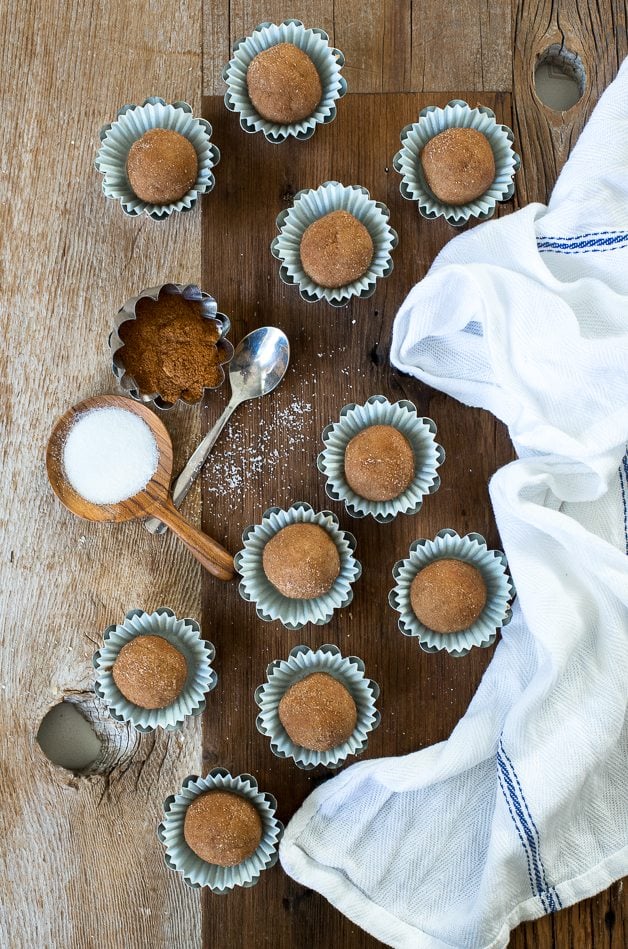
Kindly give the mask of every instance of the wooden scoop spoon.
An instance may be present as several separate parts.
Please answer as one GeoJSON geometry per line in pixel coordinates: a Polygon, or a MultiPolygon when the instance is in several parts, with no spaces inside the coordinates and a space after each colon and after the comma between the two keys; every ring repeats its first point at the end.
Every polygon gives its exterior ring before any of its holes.
{"type": "Polygon", "coordinates": [[[55,494],[72,513],[87,520],[120,522],[155,515],[179,537],[202,566],[219,579],[228,580],[234,576],[233,557],[214,540],[191,525],[172,504],[169,493],[173,462],[172,444],[167,430],[157,415],[144,405],[126,397],[114,395],[105,395],[90,398],[69,409],[56,423],[47,445],[46,462],[48,476],[55,494]],[[155,473],[142,491],[115,504],[94,504],[76,492],[67,479],[63,462],[64,444],[70,429],[78,416],[92,409],[115,408],[134,413],[148,425],[157,443],[158,463],[155,473]]]}

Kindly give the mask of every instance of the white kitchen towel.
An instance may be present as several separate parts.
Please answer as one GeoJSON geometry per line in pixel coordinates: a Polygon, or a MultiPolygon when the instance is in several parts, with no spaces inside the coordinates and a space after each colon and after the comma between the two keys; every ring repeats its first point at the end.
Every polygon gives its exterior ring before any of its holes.
{"type": "MultiPolygon", "coordinates": [[[[628,67],[626,63],[601,99],[557,183],[548,207],[536,204],[458,236],[440,254],[427,277],[410,292],[395,321],[391,359],[397,367],[468,404],[487,408],[507,424],[519,458],[494,474],[489,488],[496,519],[518,592],[514,613],[468,710],[447,741],[403,757],[360,762],[315,790],[288,826],[279,855],[287,873],[318,891],[362,928],[393,947],[505,947],[512,927],[595,894],[628,871],[628,460],[628,67]]],[[[430,663],[432,656],[417,654],[417,662],[430,663]]],[[[391,565],[404,551],[389,551],[391,565]]],[[[388,635],[395,636],[391,614],[388,635]]]]}

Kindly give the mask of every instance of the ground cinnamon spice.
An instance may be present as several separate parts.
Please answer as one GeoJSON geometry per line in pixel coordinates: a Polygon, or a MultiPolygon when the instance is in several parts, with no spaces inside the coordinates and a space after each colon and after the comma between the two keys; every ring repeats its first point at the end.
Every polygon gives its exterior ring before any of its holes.
{"type": "Polygon", "coordinates": [[[125,369],[134,379],[140,391],[148,394],[159,393],[164,401],[172,403],[181,398],[189,402],[199,401],[204,388],[214,388],[222,382],[223,372],[220,366],[220,355],[216,345],[219,339],[220,331],[218,323],[202,315],[202,305],[199,301],[189,300],[178,294],[164,294],[157,300],[146,297],[140,299],[136,305],[136,319],[124,322],[117,331],[124,344],[120,354],[125,369]]]}

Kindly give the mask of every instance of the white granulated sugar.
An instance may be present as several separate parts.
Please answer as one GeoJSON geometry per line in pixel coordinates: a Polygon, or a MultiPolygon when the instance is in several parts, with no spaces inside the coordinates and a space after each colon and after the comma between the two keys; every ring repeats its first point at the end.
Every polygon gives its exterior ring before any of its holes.
{"type": "Polygon", "coordinates": [[[127,410],[111,407],[92,410],[78,416],[68,434],[63,451],[63,460],[66,477],[71,485],[85,500],[97,504],[113,504],[133,496],[144,488],[155,472],[158,462],[158,450],[156,441],[149,427],[139,416],[127,410]]]}

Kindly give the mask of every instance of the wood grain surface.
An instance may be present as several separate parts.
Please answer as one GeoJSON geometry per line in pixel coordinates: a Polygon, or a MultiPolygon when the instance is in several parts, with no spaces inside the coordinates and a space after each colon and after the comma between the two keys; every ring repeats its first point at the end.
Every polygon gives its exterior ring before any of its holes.
{"type": "MultiPolygon", "coordinates": [[[[388,356],[393,316],[409,288],[425,274],[437,250],[452,233],[444,222],[426,222],[401,195],[392,163],[401,130],[428,103],[444,104],[462,94],[455,89],[438,95],[368,94],[346,98],[334,123],[318,131],[305,147],[292,141],[278,147],[241,131],[237,117],[226,113],[219,98],[205,100],[205,116],[212,122],[220,149],[234,156],[213,193],[203,226],[203,282],[232,321],[234,339],[269,321],[283,328],[291,343],[291,364],[282,386],[265,399],[241,407],[215,447],[203,474],[204,528],[230,549],[238,549],[243,527],[258,522],[265,508],[306,500],[318,510],[331,508],[358,540],[356,554],[364,569],[351,605],[325,625],[292,632],[257,619],[254,608],[239,597],[235,586],[224,587],[218,598],[213,583],[204,583],[204,626],[216,647],[219,682],[209,701],[205,724],[204,763],[252,773],[279,800],[279,815],[285,822],[314,786],[329,775],[323,768],[307,774],[271,755],[269,741],[256,731],[253,691],[264,679],[266,666],[302,642],[314,647],[330,642],[365,661],[366,673],[380,684],[382,725],[369,739],[367,757],[402,754],[444,739],[466,708],[493,650],[475,650],[462,662],[443,654],[428,656],[397,630],[397,616],[387,604],[393,564],[407,555],[410,542],[449,526],[460,532],[479,531],[492,546],[498,543],[486,483],[495,469],[513,458],[508,437],[490,414],[467,409],[390,368],[388,356]],[[356,520],[325,496],[324,480],[315,466],[323,427],[338,418],[342,406],[380,392],[392,399],[409,398],[438,425],[437,439],[447,451],[439,493],[426,499],[419,514],[379,526],[370,518],[356,520]],[[275,218],[301,188],[315,187],[331,176],[347,184],[361,184],[390,208],[392,226],[400,233],[391,277],[381,281],[373,297],[338,308],[302,302],[296,287],[283,285],[268,247],[276,232],[275,218]]],[[[211,934],[217,927],[233,943],[238,932],[258,946],[356,947],[376,944],[317,895],[297,886],[276,867],[253,890],[236,892],[227,900],[204,897],[205,943],[211,945],[211,934]],[[255,923],[264,915],[264,933],[255,923]]],[[[506,123],[510,122],[510,96],[489,94],[482,99],[506,123]]],[[[222,407],[212,402],[205,413],[205,425],[212,425],[222,407]]]]}
{"type": "Polygon", "coordinates": [[[521,0],[513,7],[513,129],[524,159],[518,179],[517,197],[520,204],[547,200],[557,177],[601,93],[613,79],[623,58],[628,54],[628,35],[627,31],[628,5],[624,0],[600,0],[584,3],[556,3],[551,0],[521,0]],[[568,50],[580,58],[585,75],[583,96],[573,108],[564,113],[552,111],[539,100],[534,87],[534,68],[539,58],[551,46],[568,50]]]}
{"type": "MultiPolygon", "coordinates": [[[[267,741],[254,730],[253,688],[262,680],[265,665],[298,642],[336,642],[348,653],[359,653],[382,688],[382,721],[367,754],[402,753],[446,737],[468,703],[492,651],[474,651],[463,663],[423,654],[399,633],[385,599],[389,569],[414,537],[446,525],[478,531],[497,544],[485,483],[492,471],[512,455],[506,434],[490,417],[459,406],[390,371],[387,361],[390,325],[397,305],[454,232],[440,221],[427,225],[401,197],[391,163],[401,129],[425,103],[444,103],[453,93],[491,106],[513,126],[523,159],[517,200],[544,200],[595,102],[627,51],[624,0],[464,1],[450,8],[431,0],[303,1],[294,9],[272,1],[208,0],[83,4],[75,0],[5,0],[0,5],[0,79],[4,112],[0,135],[0,369],[2,478],[0,588],[0,818],[0,946],[118,949],[375,946],[375,941],[274,867],[254,889],[220,900],[190,890],[165,868],[155,834],[163,800],[189,772],[202,773],[217,762],[258,774],[262,788],[276,792],[286,820],[317,779],[271,757],[267,741]],[[105,628],[132,607],[170,606],[180,615],[201,616],[201,570],[173,536],[151,537],[140,524],[103,525],[80,522],[63,509],[48,487],[44,462],[47,437],[57,416],[82,398],[116,389],[106,340],[119,306],[142,289],[165,281],[200,282],[234,320],[233,338],[266,321],[284,326],[295,346],[291,372],[275,395],[239,409],[203,477],[204,527],[235,550],[240,532],[270,505],[300,498],[334,508],[355,535],[364,569],[354,604],[323,629],[295,634],[259,623],[231,586],[204,577],[203,630],[218,648],[219,687],[210,695],[202,740],[198,719],[176,734],[113,739],[100,773],[78,778],[45,760],[34,738],[46,710],[64,698],[83,707],[106,737],[108,724],[94,700],[91,658],[105,628]],[[439,438],[449,451],[441,489],[417,516],[384,527],[352,520],[325,498],[315,462],[321,431],[345,403],[376,392],[410,398],[439,424],[439,438]],[[338,311],[302,304],[294,287],[283,287],[268,249],[276,215],[298,189],[332,177],[359,182],[388,204],[401,239],[393,273],[372,299],[338,311]],[[221,72],[233,41],[260,22],[289,15],[324,28],[346,56],[349,91],[332,126],[319,131],[307,147],[269,146],[260,136],[246,136],[222,104],[221,72]],[[186,101],[211,119],[222,155],[215,191],[195,211],[161,224],[126,218],[118,205],[103,199],[94,163],[99,128],[123,105],[153,94],[186,101]],[[584,98],[568,114],[556,115],[537,102],[532,75],[539,52],[562,39],[582,57],[588,75],[584,98]]],[[[604,894],[514,931],[512,946],[544,949],[614,949],[628,944],[626,894],[619,882],[604,894]]],[[[227,399],[224,390],[208,398],[206,410],[179,407],[162,416],[173,439],[177,469],[227,399]]],[[[201,493],[198,487],[185,502],[185,514],[199,523],[201,493]]]]}
{"type": "MultiPolygon", "coordinates": [[[[0,945],[9,949],[65,949],[200,946],[200,898],[164,869],[162,849],[154,836],[162,802],[187,773],[201,766],[200,722],[194,718],[181,733],[142,736],[131,758],[110,757],[103,773],[80,779],[47,761],[35,740],[39,724],[50,707],[63,699],[93,705],[93,656],[108,625],[122,620],[127,609],[169,606],[179,615],[200,618],[200,568],[175,537],[154,538],[139,524],[98,524],[81,521],[65,510],[49,488],[45,468],[45,446],[54,422],[68,407],[91,395],[119,391],[111,369],[107,339],[119,306],[143,289],[167,281],[200,282],[200,214],[182,214],[164,225],[126,218],[116,203],[104,200],[94,164],[100,126],[113,120],[118,108],[157,92],[169,100],[185,99],[201,110],[201,4],[162,3],[159,20],[149,2],[83,4],[79,0],[12,3],[0,2],[0,79],[3,107],[0,137],[0,268],[2,472],[0,595],[1,658],[0,697],[0,945]]],[[[199,411],[185,408],[165,415],[177,458],[190,452],[200,433],[199,411]]],[[[199,523],[199,493],[186,510],[199,523]]]]}

